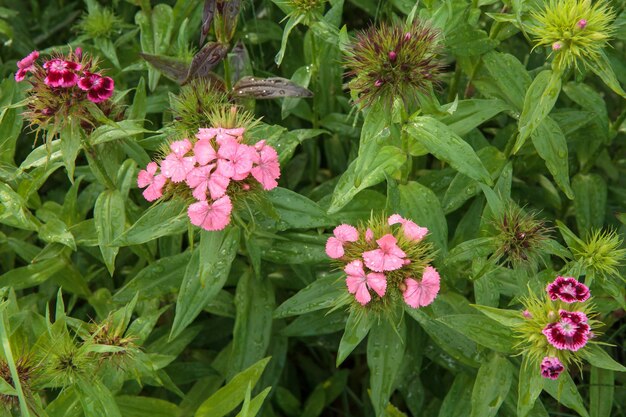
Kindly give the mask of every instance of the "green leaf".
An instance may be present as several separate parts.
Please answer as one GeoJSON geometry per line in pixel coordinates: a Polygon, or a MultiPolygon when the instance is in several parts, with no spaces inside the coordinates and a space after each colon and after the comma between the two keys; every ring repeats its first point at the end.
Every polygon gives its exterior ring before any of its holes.
{"type": "Polygon", "coordinates": [[[592,173],[588,174],[579,173],[572,179],[572,185],[575,198],[574,203],[576,214],[576,222],[579,234],[590,232],[595,229],[600,229],[604,224],[607,200],[607,185],[603,178],[597,174],[592,173]]]}
{"type": "Polygon", "coordinates": [[[332,275],[318,279],[281,304],[274,312],[273,317],[277,319],[303,314],[332,307],[336,301],[337,297],[345,294],[345,283],[341,281],[336,273],[332,275]]]}
{"type": "Polygon", "coordinates": [[[472,393],[471,405],[472,405],[470,417],[495,417],[502,403],[508,394],[513,378],[513,365],[505,358],[499,355],[494,354],[489,362],[485,363],[479,368],[478,372],[472,393]]]}
{"type": "Polygon", "coordinates": [[[565,372],[559,376],[558,380],[544,379],[544,390],[560,403],[569,408],[570,408],[578,413],[583,417],[589,417],[589,414],[585,407],[583,400],[578,391],[576,385],[569,374],[565,372]]]}
{"type": "Polygon", "coordinates": [[[236,227],[230,227],[222,231],[214,232],[202,231],[200,245],[193,252],[186,269],[177,300],[174,320],[169,340],[176,338],[198,315],[212,298],[216,296],[222,288],[228,277],[232,263],[236,255],[239,245],[240,230],[236,227]]]}
{"type": "Polygon", "coordinates": [[[38,286],[66,267],[66,261],[64,257],[54,257],[22,267],[15,268],[1,275],[0,276],[0,287],[11,287],[16,290],[38,286]]]}
{"type": "Polygon", "coordinates": [[[590,343],[584,348],[580,351],[581,355],[591,364],[599,368],[604,369],[621,372],[626,372],[626,367],[621,364],[617,362],[604,350],[600,346],[596,344],[590,343]]]}
{"type": "Polygon", "coordinates": [[[561,89],[561,74],[550,70],[546,70],[539,73],[532,82],[525,95],[523,108],[518,124],[519,135],[512,153],[517,153],[527,139],[548,115],[552,109],[557,99],[561,89]]]}
{"type": "Polygon", "coordinates": [[[82,136],[82,130],[78,121],[71,118],[64,126],[60,133],[61,148],[61,152],[64,164],[67,170],[70,181],[73,182],[75,166],[75,160],[81,148],[82,136]]]}
{"type": "Polygon", "coordinates": [[[303,229],[330,226],[334,224],[333,221],[318,204],[306,197],[293,191],[284,188],[278,187],[268,193],[269,198],[280,217],[280,221],[278,225],[278,230],[297,229],[303,229]]]}
{"type": "Polygon", "coordinates": [[[104,125],[99,127],[91,133],[89,140],[92,145],[94,145],[127,138],[143,133],[149,133],[152,131],[144,129],[140,123],[134,120],[122,120],[113,125],[104,125]]]}
{"type": "Polygon", "coordinates": [[[268,387],[265,389],[246,404],[242,409],[235,417],[255,417],[258,413],[263,405],[265,399],[270,392],[272,388],[268,387]]]}
{"type": "Polygon", "coordinates": [[[514,343],[512,330],[487,317],[474,314],[460,314],[441,317],[437,320],[449,326],[453,329],[463,334],[475,342],[498,352],[507,353],[511,353],[514,351],[513,346],[514,343]]]}
{"type": "Polygon", "coordinates": [[[604,52],[600,50],[596,58],[587,62],[592,71],[601,78],[604,83],[613,91],[624,98],[626,98],[626,92],[622,89],[612,68],[608,58],[604,52]]]}
{"type": "Polygon", "coordinates": [[[244,399],[248,385],[254,387],[264,370],[270,359],[269,357],[261,360],[235,376],[228,384],[221,388],[202,403],[196,412],[194,417],[223,417],[235,409],[244,399]]]}
{"type": "Polygon", "coordinates": [[[510,54],[497,52],[489,52],[482,57],[483,64],[489,76],[488,78],[480,79],[474,82],[480,90],[489,85],[494,84],[495,90],[498,96],[511,105],[518,111],[522,111],[524,104],[524,97],[531,83],[531,79],[523,64],[514,56],[510,54]]]}
{"type": "Polygon", "coordinates": [[[357,309],[352,309],[345,325],[345,329],[339,345],[337,354],[336,365],[338,367],[362,341],[369,332],[374,322],[374,315],[362,312],[357,309]]]}
{"type": "Polygon", "coordinates": [[[452,385],[446,395],[439,411],[438,417],[467,417],[468,410],[471,410],[471,390],[470,388],[474,382],[473,377],[464,372],[460,372],[456,376],[452,385]]]}
{"type": "Polygon", "coordinates": [[[406,184],[402,184],[398,185],[398,190],[399,198],[393,208],[394,212],[414,221],[420,225],[428,228],[439,254],[443,256],[447,253],[448,233],[447,222],[439,200],[433,191],[427,187],[417,182],[411,181],[406,184]]]}
{"type": "Polygon", "coordinates": [[[347,319],[345,311],[340,309],[327,311],[319,310],[299,316],[280,331],[281,335],[288,337],[299,337],[316,336],[334,333],[338,332],[344,329],[347,319]]]}
{"type": "Polygon", "coordinates": [[[613,401],[615,388],[614,383],[614,371],[591,366],[591,373],[589,392],[590,390],[590,400],[589,411],[591,417],[611,417],[611,413],[613,406],[613,401]]]}
{"type": "Polygon", "coordinates": [[[348,204],[357,193],[384,180],[385,175],[390,175],[400,167],[406,160],[406,155],[398,148],[394,146],[383,146],[379,147],[369,147],[367,152],[362,154],[349,165],[347,169],[340,178],[335,188],[330,206],[328,210],[329,215],[335,213],[348,204]],[[364,171],[358,171],[356,166],[362,166],[364,171]]]}
{"type": "Polygon", "coordinates": [[[176,404],[157,398],[140,396],[118,395],[115,399],[118,406],[123,412],[123,417],[143,417],[147,416],[156,417],[177,417],[180,411],[176,404]]]}
{"type": "Polygon", "coordinates": [[[371,398],[376,415],[382,415],[387,406],[390,397],[395,387],[395,382],[401,366],[406,346],[406,324],[402,320],[397,327],[384,318],[377,323],[373,325],[368,338],[367,353],[367,361],[370,372],[370,378],[371,398]]]}
{"type": "Polygon", "coordinates": [[[517,415],[519,417],[527,417],[534,407],[535,403],[543,388],[544,383],[544,379],[539,371],[539,367],[530,360],[528,356],[524,356],[520,368],[518,390],[517,415]]]}
{"type": "Polygon", "coordinates": [[[274,58],[274,61],[279,67],[282,62],[285,52],[287,44],[288,39],[291,31],[304,19],[305,15],[303,14],[293,14],[295,15],[290,15],[288,20],[283,31],[281,43],[281,47],[279,51],[274,58]]]}
{"type": "Polygon", "coordinates": [[[240,279],[238,283],[234,301],[236,309],[236,318],[233,330],[233,339],[229,369],[231,376],[246,368],[265,356],[270,340],[272,328],[272,314],[275,307],[274,288],[269,278],[265,276],[258,278],[248,270],[240,279]]]}
{"type": "Polygon", "coordinates": [[[0,223],[13,227],[28,230],[37,230],[40,225],[40,223],[38,219],[34,217],[27,207],[26,201],[8,185],[0,182],[0,223]]]}
{"type": "Polygon", "coordinates": [[[137,294],[140,300],[147,300],[161,297],[166,294],[173,293],[179,289],[183,278],[181,272],[189,262],[191,257],[191,251],[187,251],[177,255],[166,257],[158,260],[148,265],[140,271],[113,296],[113,300],[117,302],[128,302],[137,294]]]}
{"type": "Polygon", "coordinates": [[[531,136],[533,144],[538,154],[546,163],[547,168],[553,176],[557,184],[570,200],[574,198],[574,194],[571,188],[569,178],[568,149],[566,139],[556,122],[547,116],[537,127],[531,136]]]}
{"type": "Polygon", "coordinates": [[[68,229],[66,224],[62,221],[54,217],[49,219],[46,223],[39,228],[39,237],[46,242],[51,243],[60,243],[76,251],[76,246],[74,237],[68,229]]]}
{"type": "Polygon", "coordinates": [[[522,323],[524,319],[522,317],[520,312],[516,310],[500,309],[492,307],[480,305],[473,305],[473,307],[477,309],[490,318],[496,321],[505,326],[514,327],[522,323]]]}
{"type": "Polygon", "coordinates": [[[94,218],[98,239],[98,243],[106,266],[111,276],[112,276],[115,269],[115,259],[120,248],[111,246],[112,242],[123,233],[126,221],[124,199],[118,190],[106,190],[100,194],[96,201],[94,209],[94,218]]]}
{"type": "Polygon", "coordinates": [[[188,220],[185,202],[179,198],[164,202],[160,202],[152,206],[128,229],[113,241],[111,245],[120,246],[127,246],[145,243],[160,237],[173,235],[181,233],[187,230],[188,220]]]}
{"type": "Polygon", "coordinates": [[[412,118],[410,123],[404,126],[410,138],[422,145],[431,153],[439,159],[447,162],[455,169],[473,179],[491,185],[492,181],[488,172],[470,145],[453,132],[447,126],[436,120],[428,116],[420,116],[412,118]]]}
{"type": "Polygon", "coordinates": [[[473,129],[492,118],[496,115],[511,108],[511,107],[501,100],[497,99],[472,99],[470,100],[462,100],[458,101],[456,110],[451,115],[446,115],[439,120],[455,133],[459,136],[464,136],[473,129]]]}

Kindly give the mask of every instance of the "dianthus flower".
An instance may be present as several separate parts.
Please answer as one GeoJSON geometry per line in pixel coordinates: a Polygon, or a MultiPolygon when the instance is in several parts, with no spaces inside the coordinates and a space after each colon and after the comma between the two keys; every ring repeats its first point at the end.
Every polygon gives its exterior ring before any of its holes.
{"type": "Polygon", "coordinates": [[[149,200],[161,197],[163,187],[167,196],[176,195],[187,196],[196,200],[188,206],[188,215],[191,223],[209,231],[223,230],[230,222],[234,199],[244,191],[250,191],[255,184],[257,189],[271,190],[277,186],[277,180],[280,174],[276,151],[263,140],[252,146],[242,143],[245,128],[224,129],[226,128],[200,128],[195,138],[179,140],[171,143],[167,153],[160,164],[162,174],[155,176],[157,164],[151,161],[146,170],[139,171],[138,184],[141,188],[148,186],[144,193],[144,197],[149,200]]]}
{"type": "Polygon", "coordinates": [[[82,67],[81,64],[73,61],[61,59],[54,59],[44,62],[43,67],[48,71],[44,82],[51,87],[72,87],[77,84],[79,77],[77,73],[82,67]]]}
{"type": "Polygon", "coordinates": [[[22,81],[25,77],[27,73],[36,71],[35,62],[39,56],[39,52],[35,50],[31,52],[31,53],[21,60],[17,62],[18,70],[15,75],[15,80],[18,82],[22,81]]]}
{"type": "Polygon", "coordinates": [[[334,260],[346,274],[346,284],[348,292],[360,306],[382,309],[397,300],[404,300],[405,304],[413,308],[423,307],[432,303],[440,290],[440,277],[436,269],[429,264],[432,260],[433,251],[430,243],[425,242],[422,233],[412,233],[418,230],[428,230],[395,214],[388,218],[372,219],[369,223],[358,228],[347,224],[343,224],[335,228],[332,236],[327,239],[326,254],[334,260]],[[400,222],[402,227],[394,227],[400,222]]]}
{"type": "Polygon", "coordinates": [[[95,73],[85,72],[84,76],[80,78],[77,84],[80,89],[87,92],[87,96],[90,101],[97,103],[107,100],[112,96],[114,88],[114,82],[112,78],[103,76],[95,73]]]}

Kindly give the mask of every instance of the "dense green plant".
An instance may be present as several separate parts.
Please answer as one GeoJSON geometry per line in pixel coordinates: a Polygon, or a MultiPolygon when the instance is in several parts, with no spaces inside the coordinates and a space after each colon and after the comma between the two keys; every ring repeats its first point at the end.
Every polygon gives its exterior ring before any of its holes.
{"type": "Polygon", "coordinates": [[[626,145],[626,1],[556,0],[535,1],[403,0],[169,0],[0,2],[0,336],[0,415],[44,417],[399,416],[479,417],[508,416],[626,416],[626,247],[626,145]]]}

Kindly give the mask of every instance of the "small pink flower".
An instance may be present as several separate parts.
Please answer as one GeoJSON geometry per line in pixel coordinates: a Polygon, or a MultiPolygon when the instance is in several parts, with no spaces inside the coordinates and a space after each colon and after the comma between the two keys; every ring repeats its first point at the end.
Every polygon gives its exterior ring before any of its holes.
{"type": "Polygon", "coordinates": [[[197,141],[194,146],[194,154],[199,165],[204,165],[208,164],[213,161],[217,158],[217,154],[211,143],[209,139],[202,138],[197,141]]]}
{"type": "Polygon", "coordinates": [[[424,270],[421,281],[418,281],[411,278],[405,279],[404,283],[406,287],[403,293],[403,297],[406,303],[413,308],[423,307],[431,304],[436,297],[440,289],[440,277],[436,269],[431,266],[427,266],[424,270]]]}
{"type": "Polygon", "coordinates": [[[18,83],[23,80],[28,72],[34,72],[35,68],[34,64],[36,60],[39,56],[39,52],[35,50],[31,52],[31,53],[21,60],[17,62],[18,70],[15,75],[15,79],[18,83]]]}
{"type": "Polygon", "coordinates": [[[590,296],[589,288],[572,277],[567,277],[557,276],[556,280],[546,286],[546,290],[551,300],[555,300],[559,299],[567,303],[582,302],[587,300],[590,296]]]}
{"type": "Polygon", "coordinates": [[[363,258],[367,267],[372,270],[377,272],[390,271],[396,270],[400,268],[404,265],[403,259],[407,255],[397,245],[397,240],[392,234],[387,234],[375,241],[379,244],[379,248],[374,250],[368,251],[363,253],[363,258]]]}
{"type": "Polygon", "coordinates": [[[404,218],[397,214],[394,214],[389,217],[388,222],[389,225],[393,225],[398,223],[402,224],[402,228],[404,233],[407,238],[413,241],[418,242],[422,240],[428,233],[428,229],[424,227],[421,227],[412,221],[404,218]]]}
{"type": "Polygon", "coordinates": [[[588,22],[587,21],[586,19],[582,19],[578,21],[577,25],[581,30],[585,28],[586,27],[588,22]]]}
{"type": "Polygon", "coordinates": [[[158,166],[155,162],[150,162],[147,166],[145,170],[141,170],[138,174],[137,183],[140,188],[148,187],[143,191],[143,195],[146,200],[151,202],[161,197],[162,195],[162,189],[167,180],[165,176],[160,174],[155,176],[158,166]]]}
{"type": "Polygon", "coordinates": [[[232,204],[229,197],[225,195],[209,204],[207,201],[201,201],[191,204],[188,209],[188,213],[191,223],[204,229],[210,231],[215,231],[224,229],[230,222],[230,215],[232,211],[232,204]]]}
{"type": "Polygon", "coordinates": [[[187,157],[183,156],[191,149],[191,143],[186,139],[174,142],[170,146],[173,152],[167,155],[161,164],[161,168],[164,175],[169,178],[174,182],[177,183],[185,180],[187,176],[195,167],[195,156],[187,157]]]}
{"type": "Polygon", "coordinates": [[[565,350],[576,351],[585,346],[588,340],[590,331],[590,327],[587,322],[587,316],[581,312],[571,312],[564,310],[559,310],[560,321],[549,323],[542,331],[551,345],[560,350],[565,350]]]}
{"type": "Polygon", "coordinates": [[[381,298],[385,295],[387,283],[385,275],[381,273],[371,273],[365,274],[363,267],[363,263],[359,260],[355,260],[347,264],[344,270],[347,275],[346,282],[349,292],[356,295],[354,296],[360,304],[365,305],[371,300],[371,296],[369,289],[374,290],[381,298]]]}
{"type": "Polygon", "coordinates": [[[114,88],[114,82],[112,78],[103,76],[95,73],[85,72],[85,76],[81,77],[77,84],[80,89],[88,92],[87,96],[90,101],[97,103],[107,100],[112,96],[114,88]]]}
{"type": "Polygon", "coordinates": [[[547,378],[555,380],[558,379],[559,375],[564,371],[564,367],[558,358],[554,357],[544,357],[540,365],[541,369],[541,374],[543,378],[547,378]]]}
{"type": "Polygon", "coordinates": [[[47,75],[44,81],[49,87],[71,87],[77,84],[79,78],[75,71],[79,71],[81,68],[80,64],[72,61],[68,61],[60,59],[52,59],[44,63],[43,67],[48,70],[47,75]]]}
{"type": "Polygon", "coordinates": [[[197,200],[202,201],[207,199],[207,191],[210,193],[211,199],[215,200],[223,196],[226,192],[227,187],[230,183],[230,179],[218,173],[213,171],[217,165],[214,164],[194,168],[186,177],[186,182],[193,191],[193,195],[197,200]]]}
{"type": "Polygon", "coordinates": [[[374,236],[374,235],[373,231],[369,228],[368,227],[365,233],[365,238],[366,242],[370,242],[373,240],[374,236]]]}
{"type": "Polygon", "coordinates": [[[270,190],[278,186],[277,180],[280,176],[280,166],[278,160],[278,155],[275,149],[269,145],[265,145],[265,141],[261,141],[262,145],[258,148],[255,144],[257,151],[255,154],[254,165],[251,171],[252,176],[258,181],[260,182],[265,190],[270,190]]]}
{"type": "Polygon", "coordinates": [[[562,43],[557,41],[552,44],[552,49],[553,51],[557,51],[561,49],[563,45],[562,44],[562,43]]]}
{"type": "Polygon", "coordinates": [[[522,314],[524,318],[528,319],[532,318],[532,315],[529,310],[524,310],[522,314]]]}
{"type": "Polygon", "coordinates": [[[237,138],[242,136],[245,131],[245,128],[240,128],[226,129],[217,127],[219,128],[200,128],[197,135],[198,139],[214,139],[221,145],[223,141],[230,139],[237,140],[237,138]]]}
{"type": "Polygon", "coordinates": [[[333,231],[334,236],[328,239],[326,245],[326,252],[329,257],[335,259],[341,258],[344,254],[344,249],[343,244],[349,242],[354,242],[358,240],[358,231],[354,226],[343,224],[336,227],[333,231]]]}
{"type": "Polygon", "coordinates": [[[253,162],[256,157],[256,153],[255,149],[247,145],[238,143],[235,139],[229,138],[231,139],[224,140],[218,150],[218,165],[219,169],[223,175],[236,180],[243,180],[249,175],[253,165],[253,162]]]}

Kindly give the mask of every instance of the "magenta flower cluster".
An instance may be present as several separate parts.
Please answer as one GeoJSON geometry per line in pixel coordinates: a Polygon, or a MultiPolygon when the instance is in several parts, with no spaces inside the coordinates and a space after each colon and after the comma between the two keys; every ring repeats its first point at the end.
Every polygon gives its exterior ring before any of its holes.
{"type": "Polygon", "coordinates": [[[250,190],[249,180],[252,176],[266,191],[277,187],[277,180],[280,176],[280,169],[277,152],[264,139],[251,146],[241,143],[245,128],[226,129],[222,128],[200,128],[193,143],[188,138],[170,143],[170,151],[160,163],[152,162],[138,174],[138,186],[145,189],[142,195],[149,201],[154,201],[163,196],[164,188],[168,182],[175,184],[183,184],[190,189],[195,202],[188,207],[188,215],[191,223],[209,231],[223,230],[230,222],[232,203],[228,188],[239,181],[240,189],[250,190]]]}
{"type": "MultiPolygon", "coordinates": [[[[326,249],[327,255],[331,258],[345,261],[347,265],[343,269],[346,274],[346,283],[349,293],[354,294],[356,301],[362,305],[367,305],[372,299],[372,291],[381,298],[387,293],[388,281],[388,273],[399,270],[412,263],[405,251],[398,244],[398,238],[393,232],[384,234],[377,239],[372,229],[368,228],[361,232],[352,225],[343,224],[334,228],[333,235],[327,240],[326,249]],[[361,251],[356,259],[346,256],[347,249],[352,251],[358,241],[359,247],[363,246],[371,249],[361,251]]],[[[408,305],[414,308],[422,307],[432,303],[439,292],[440,286],[440,277],[436,269],[431,266],[426,266],[423,271],[421,280],[417,280],[410,276],[405,276],[400,285],[404,300],[408,305]]],[[[414,244],[419,242],[428,234],[428,229],[417,225],[413,221],[405,219],[395,213],[388,218],[388,226],[400,224],[404,237],[404,241],[414,244]]]]}
{"type": "MultiPolygon", "coordinates": [[[[581,311],[570,311],[559,308],[558,315],[554,317],[555,321],[548,323],[541,332],[555,349],[576,352],[585,346],[592,334],[587,315],[581,311]]],[[[558,276],[554,281],[546,286],[546,291],[549,297],[553,301],[559,300],[567,304],[583,302],[589,299],[590,295],[589,288],[572,277],[564,277],[558,276]]],[[[557,357],[545,357],[541,364],[541,373],[544,378],[556,379],[565,368],[557,357]]]]}
{"type": "Polygon", "coordinates": [[[77,48],[73,55],[73,58],[59,57],[44,61],[42,67],[37,67],[36,62],[39,57],[39,51],[34,51],[17,63],[18,70],[15,75],[15,80],[19,82],[23,81],[28,73],[36,73],[42,70],[44,83],[49,87],[55,89],[67,89],[77,87],[87,93],[87,99],[95,103],[99,103],[108,99],[112,96],[114,89],[114,82],[112,78],[103,75],[99,73],[93,73],[86,70],[84,65],[80,61],[82,54],[81,48],[77,48]],[[75,57],[78,61],[74,60],[75,57]]]}

